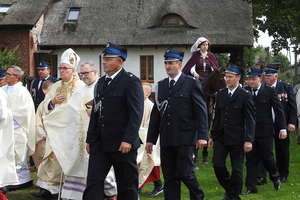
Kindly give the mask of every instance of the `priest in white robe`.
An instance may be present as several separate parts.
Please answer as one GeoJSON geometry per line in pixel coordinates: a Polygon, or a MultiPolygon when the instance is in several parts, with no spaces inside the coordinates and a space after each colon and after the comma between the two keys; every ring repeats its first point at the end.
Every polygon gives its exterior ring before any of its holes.
{"type": "Polygon", "coordinates": [[[156,196],[163,191],[163,187],[162,183],[160,179],[160,150],[159,139],[157,143],[153,148],[152,154],[147,154],[145,147],[148,129],[150,118],[151,112],[154,104],[152,102],[149,98],[152,92],[151,84],[147,83],[143,83],[144,99],[144,111],[142,120],[139,132],[140,139],[142,140],[143,144],[139,147],[138,151],[137,162],[139,165],[139,187],[141,190],[145,183],[152,182],[154,183],[154,189],[150,192],[150,196],[156,196]]]}
{"type": "Polygon", "coordinates": [[[77,67],[80,60],[79,56],[71,49],[67,49],[61,56],[59,71],[61,80],[55,83],[45,98],[45,102],[44,107],[46,115],[44,117],[44,125],[47,132],[47,140],[53,152],[53,156],[51,158],[58,161],[63,173],[62,179],[63,183],[61,197],[63,199],[67,199],[82,200],[82,194],[86,186],[86,180],[88,160],[88,156],[85,150],[85,142],[88,123],[89,118],[86,111],[86,103],[90,101],[94,97],[85,95],[83,89],[85,85],[79,78],[77,74],[77,67]]]}
{"type": "Polygon", "coordinates": [[[8,106],[12,113],[13,117],[14,137],[15,139],[14,144],[16,164],[18,179],[19,184],[13,186],[9,186],[10,190],[20,189],[32,186],[32,181],[28,165],[29,156],[32,155],[35,150],[36,137],[35,128],[35,111],[33,101],[30,94],[26,88],[22,85],[21,80],[24,73],[20,67],[16,66],[9,66],[6,72],[5,78],[7,85],[2,87],[8,96],[8,106]]]}
{"type": "Polygon", "coordinates": [[[8,107],[7,96],[6,94],[0,86],[0,189],[6,186],[16,184],[18,183],[18,178],[17,176],[15,163],[14,142],[13,121],[12,114],[9,108],[8,107]]]}

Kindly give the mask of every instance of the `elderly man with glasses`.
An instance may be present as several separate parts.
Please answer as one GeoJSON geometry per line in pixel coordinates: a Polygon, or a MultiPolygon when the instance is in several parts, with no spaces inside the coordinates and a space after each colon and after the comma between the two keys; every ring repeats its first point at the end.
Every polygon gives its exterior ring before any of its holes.
{"type": "Polygon", "coordinates": [[[21,81],[24,74],[23,70],[17,66],[8,66],[5,77],[6,86],[3,86],[3,89],[6,93],[8,97],[8,108],[12,111],[13,119],[14,136],[15,138],[14,146],[16,162],[17,166],[16,166],[19,184],[8,186],[8,190],[13,190],[20,189],[32,186],[32,181],[28,167],[28,159],[30,155],[32,155],[35,150],[35,137],[36,139],[35,130],[35,113],[34,104],[30,94],[27,89],[23,86],[21,81]]]}

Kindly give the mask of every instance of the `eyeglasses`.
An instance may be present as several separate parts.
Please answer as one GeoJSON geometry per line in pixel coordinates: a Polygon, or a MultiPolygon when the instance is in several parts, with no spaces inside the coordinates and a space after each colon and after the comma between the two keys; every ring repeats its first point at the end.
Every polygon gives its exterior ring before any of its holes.
{"type": "Polygon", "coordinates": [[[86,72],[82,72],[78,74],[81,76],[85,76],[89,74],[91,72],[95,72],[93,71],[88,71],[86,72]]]}
{"type": "Polygon", "coordinates": [[[6,76],[16,76],[18,75],[14,74],[6,73],[6,76]]]}
{"type": "Polygon", "coordinates": [[[58,67],[59,70],[65,70],[72,69],[74,68],[68,67],[58,67]]]}

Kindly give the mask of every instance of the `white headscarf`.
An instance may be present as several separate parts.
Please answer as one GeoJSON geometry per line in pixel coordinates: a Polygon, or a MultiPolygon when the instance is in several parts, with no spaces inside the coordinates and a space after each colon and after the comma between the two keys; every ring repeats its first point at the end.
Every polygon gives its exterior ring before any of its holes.
{"type": "Polygon", "coordinates": [[[73,49],[69,48],[70,49],[65,50],[61,56],[61,62],[60,60],[61,65],[63,63],[70,65],[76,72],[77,68],[77,67],[80,61],[80,57],[77,55],[73,49]]]}
{"type": "Polygon", "coordinates": [[[199,44],[201,44],[203,42],[208,41],[206,42],[210,43],[209,40],[204,37],[199,37],[196,42],[195,42],[191,48],[191,51],[192,53],[199,50],[199,47],[198,49],[199,44]]]}

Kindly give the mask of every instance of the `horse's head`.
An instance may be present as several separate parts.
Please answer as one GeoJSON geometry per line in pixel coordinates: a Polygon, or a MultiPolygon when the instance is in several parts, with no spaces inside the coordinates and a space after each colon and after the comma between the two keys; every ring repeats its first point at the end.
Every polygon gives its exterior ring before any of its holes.
{"type": "Polygon", "coordinates": [[[218,90],[225,87],[226,86],[224,78],[225,74],[225,70],[221,68],[219,69],[214,71],[210,73],[210,74],[204,84],[203,87],[204,94],[210,96],[214,95],[218,90]]]}

